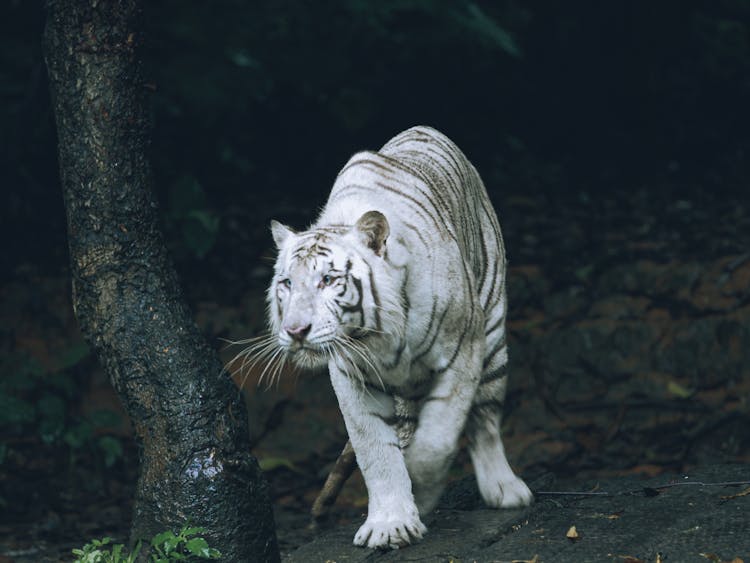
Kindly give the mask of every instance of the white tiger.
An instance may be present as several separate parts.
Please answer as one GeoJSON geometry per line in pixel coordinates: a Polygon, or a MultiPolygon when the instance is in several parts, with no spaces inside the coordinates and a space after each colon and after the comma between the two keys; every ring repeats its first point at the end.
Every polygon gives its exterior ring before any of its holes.
{"type": "Polygon", "coordinates": [[[462,433],[465,429],[479,488],[485,503],[492,507],[511,507],[531,504],[533,494],[508,464],[499,432],[507,379],[505,253],[499,223],[478,173],[454,143],[434,129],[416,126],[396,136],[377,152],[356,153],[339,173],[321,217],[306,231],[297,233],[275,221],[271,226],[278,253],[268,297],[270,324],[275,343],[274,358],[285,357],[304,367],[328,365],[330,376],[369,496],[368,517],[354,537],[354,544],[374,548],[403,546],[421,538],[427,530],[420,518],[435,508],[462,433]]]}

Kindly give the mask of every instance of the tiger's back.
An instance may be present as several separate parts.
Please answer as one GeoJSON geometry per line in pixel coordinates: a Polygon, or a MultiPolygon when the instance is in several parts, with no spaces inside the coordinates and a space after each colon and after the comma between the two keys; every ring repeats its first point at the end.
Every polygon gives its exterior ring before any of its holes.
{"type": "Polygon", "coordinates": [[[450,315],[445,308],[481,309],[487,341],[485,361],[489,362],[505,339],[505,251],[499,223],[479,174],[458,147],[447,137],[435,129],[419,126],[404,131],[389,141],[377,152],[366,151],[355,154],[339,173],[327,203],[316,225],[345,223],[347,218],[358,217],[370,209],[386,208],[392,236],[400,246],[391,253],[391,259],[406,269],[408,279],[402,291],[414,330],[409,333],[414,354],[420,358],[428,344],[416,336],[437,333],[436,323],[442,316],[444,324],[452,316],[462,332],[469,329],[467,317],[461,324],[461,315],[450,315]]]}

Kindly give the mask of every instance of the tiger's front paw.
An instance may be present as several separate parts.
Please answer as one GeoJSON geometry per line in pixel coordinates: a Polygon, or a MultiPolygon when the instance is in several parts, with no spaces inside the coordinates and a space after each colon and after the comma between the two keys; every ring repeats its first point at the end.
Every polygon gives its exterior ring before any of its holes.
{"type": "Polygon", "coordinates": [[[410,510],[383,510],[368,514],[368,518],[358,531],[354,538],[354,545],[385,549],[397,549],[415,542],[421,539],[427,530],[426,526],[422,523],[415,507],[410,510]]]}

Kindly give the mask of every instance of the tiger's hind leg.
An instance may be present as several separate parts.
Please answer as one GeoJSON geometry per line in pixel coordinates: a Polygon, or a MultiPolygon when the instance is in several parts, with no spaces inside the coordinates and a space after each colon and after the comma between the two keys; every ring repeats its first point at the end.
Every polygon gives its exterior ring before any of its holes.
{"type": "Polygon", "coordinates": [[[533,495],[525,483],[515,475],[507,460],[501,436],[502,410],[507,381],[507,355],[502,366],[493,370],[486,370],[483,375],[467,420],[466,431],[471,459],[474,467],[480,494],[487,505],[493,508],[527,506],[533,501],[533,495]]]}

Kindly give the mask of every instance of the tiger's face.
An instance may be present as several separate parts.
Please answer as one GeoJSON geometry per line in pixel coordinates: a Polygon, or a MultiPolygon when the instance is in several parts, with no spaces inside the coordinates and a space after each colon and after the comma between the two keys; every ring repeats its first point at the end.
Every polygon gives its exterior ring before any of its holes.
{"type": "Polygon", "coordinates": [[[387,223],[384,216],[376,212],[368,212],[377,214],[379,225],[375,233],[362,231],[360,223],[353,227],[327,227],[296,233],[278,223],[272,223],[272,229],[279,253],[274,270],[274,276],[267,295],[271,328],[277,339],[278,344],[294,362],[302,367],[320,367],[328,362],[330,356],[357,348],[357,341],[382,331],[379,299],[375,281],[383,262],[382,254],[387,234],[387,223]]]}

